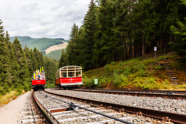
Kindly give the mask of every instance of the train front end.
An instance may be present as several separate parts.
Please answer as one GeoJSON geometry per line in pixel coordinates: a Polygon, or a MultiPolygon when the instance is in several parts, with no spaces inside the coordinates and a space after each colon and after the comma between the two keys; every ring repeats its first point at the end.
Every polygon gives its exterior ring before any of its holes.
{"type": "Polygon", "coordinates": [[[46,72],[37,70],[35,71],[34,71],[32,79],[32,89],[34,89],[34,91],[39,90],[44,90],[45,89],[46,81],[45,77],[45,73],[46,72]]]}

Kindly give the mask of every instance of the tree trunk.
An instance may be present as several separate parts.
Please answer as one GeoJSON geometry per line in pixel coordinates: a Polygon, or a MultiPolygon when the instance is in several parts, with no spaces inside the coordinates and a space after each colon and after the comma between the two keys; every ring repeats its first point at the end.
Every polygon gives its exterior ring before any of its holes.
{"type": "Polygon", "coordinates": [[[131,48],[132,52],[132,58],[134,58],[134,42],[132,37],[132,50],[131,48]]]}
{"type": "Polygon", "coordinates": [[[145,47],[144,49],[144,35],[142,33],[142,54],[143,58],[145,53],[144,52],[145,47]]]}

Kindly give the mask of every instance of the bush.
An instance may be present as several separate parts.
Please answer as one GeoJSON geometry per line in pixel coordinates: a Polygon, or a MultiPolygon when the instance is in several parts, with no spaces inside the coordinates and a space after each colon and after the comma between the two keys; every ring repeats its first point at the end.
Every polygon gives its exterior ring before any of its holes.
{"type": "Polygon", "coordinates": [[[5,89],[1,86],[0,87],[0,94],[2,95],[6,94],[6,93],[5,89]]]}
{"type": "Polygon", "coordinates": [[[146,76],[146,72],[145,71],[140,69],[139,74],[140,77],[145,77],[146,76]]]}
{"type": "Polygon", "coordinates": [[[127,86],[128,81],[127,77],[122,74],[118,76],[115,76],[114,81],[114,86],[120,88],[125,88],[123,87],[127,86]]]}
{"type": "Polygon", "coordinates": [[[110,65],[116,65],[116,62],[111,62],[110,65]]]}
{"type": "Polygon", "coordinates": [[[143,64],[146,66],[150,64],[158,62],[157,61],[151,58],[149,59],[145,60],[144,59],[143,64]]]}
{"type": "Polygon", "coordinates": [[[153,77],[144,78],[140,77],[136,77],[133,82],[134,83],[134,87],[138,89],[143,89],[147,90],[154,89],[159,89],[159,87],[157,85],[156,79],[153,77]]]}
{"type": "Polygon", "coordinates": [[[109,68],[109,64],[107,63],[104,68],[105,68],[105,69],[107,72],[109,68]]]}
{"type": "Polygon", "coordinates": [[[156,60],[160,61],[164,60],[169,57],[166,55],[164,55],[156,58],[158,59],[156,60]]]}
{"type": "Polygon", "coordinates": [[[131,72],[134,73],[141,70],[145,70],[146,67],[145,66],[143,63],[139,63],[139,64],[132,67],[131,72]]]}
{"type": "Polygon", "coordinates": [[[4,87],[5,92],[9,92],[9,87],[6,82],[3,87],[4,87]]]}
{"type": "Polygon", "coordinates": [[[124,70],[123,75],[125,76],[129,76],[130,74],[130,68],[127,66],[124,70]]]}
{"type": "Polygon", "coordinates": [[[163,68],[159,65],[153,68],[158,71],[160,70],[163,70],[163,68]]]}
{"type": "Polygon", "coordinates": [[[24,91],[29,91],[29,87],[28,84],[24,84],[24,91]]]}
{"type": "Polygon", "coordinates": [[[22,89],[17,89],[15,90],[19,93],[16,95],[20,95],[22,93],[22,89]]]}

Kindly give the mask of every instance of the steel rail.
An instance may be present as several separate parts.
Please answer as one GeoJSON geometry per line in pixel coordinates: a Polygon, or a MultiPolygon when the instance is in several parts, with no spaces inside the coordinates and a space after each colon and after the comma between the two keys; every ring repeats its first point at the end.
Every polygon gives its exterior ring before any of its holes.
{"type": "Polygon", "coordinates": [[[141,113],[145,116],[146,116],[159,119],[162,120],[162,119],[167,117],[171,119],[172,122],[186,124],[186,115],[173,113],[169,112],[159,111],[151,109],[148,109],[136,107],[128,106],[117,104],[104,102],[93,100],[86,99],[82,98],[76,97],[65,95],[53,93],[46,91],[44,91],[44,92],[55,95],[63,97],[70,98],[74,99],[79,100],[82,102],[91,103],[89,104],[99,105],[105,107],[113,107],[111,108],[119,111],[124,110],[126,112],[135,114],[140,113],[141,113]]]}
{"type": "MultiPolygon", "coordinates": [[[[115,120],[123,123],[129,124],[133,124],[133,123],[126,121],[125,121],[121,119],[110,116],[99,112],[88,109],[74,104],[75,103],[70,102],[72,103],[67,102],[63,100],[58,99],[50,96],[46,95],[46,97],[49,97],[59,101],[63,102],[67,104],[71,107],[74,108],[72,107],[77,107],[91,112],[104,116],[115,120]]],[[[41,91],[40,93],[42,94],[41,91]]]]}
{"type": "Polygon", "coordinates": [[[35,96],[35,92],[33,92],[32,95],[33,98],[35,103],[39,109],[45,119],[47,124],[56,124],[53,120],[47,113],[44,109],[44,108],[35,96]]]}
{"type": "Polygon", "coordinates": [[[186,90],[124,90],[120,89],[122,90],[108,89],[75,89],[78,90],[95,90],[96,91],[97,90],[106,91],[121,92],[131,92],[146,93],[164,93],[168,94],[172,92],[174,93],[181,94],[186,94],[186,90]]]}
{"type": "Polygon", "coordinates": [[[32,113],[32,114],[34,121],[35,124],[36,124],[35,118],[34,115],[31,104],[31,103],[30,101],[30,105],[32,113]]]}
{"type": "Polygon", "coordinates": [[[88,89],[90,90],[74,90],[77,91],[88,92],[103,93],[111,94],[126,95],[140,96],[155,97],[160,97],[174,99],[186,99],[186,95],[178,95],[164,94],[149,93],[141,93],[135,92],[129,91],[131,92],[125,91],[121,92],[123,91],[114,91],[110,90],[112,91],[106,90],[108,91],[102,90],[92,90],[88,89]]]}

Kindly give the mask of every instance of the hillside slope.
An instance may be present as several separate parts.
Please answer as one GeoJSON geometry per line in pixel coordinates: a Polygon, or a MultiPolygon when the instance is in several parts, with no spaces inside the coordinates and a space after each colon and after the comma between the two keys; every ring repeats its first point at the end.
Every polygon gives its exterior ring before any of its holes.
{"type": "MultiPolygon", "coordinates": [[[[49,38],[32,38],[28,36],[18,36],[18,38],[22,46],[23,49],[26,46],[33,49],[35,47],[39,50],[45,55],[46,55],[46,54],[45,50],[52,46],[58,45],[62,45],[63,43],[67,44],[64,42],[68,42],[69,41],[62,38],[57,38],[53,39],[49,38]]],[[[57,52],[56,56],[54,57],[52,57],[58,60],[59,60],[61,53],[58,52],[62,52],[58,49],[60,48],[57,49],[56,50],[54,49],[51,51],[49,52],[55,51],[55,53],[57,52]]],[[[10,37],[10,41],[13,42],[15,38],[16,37],[10,37]]]]}
{"type": "Polygon", "coordinates": [[[154,60],[154,54],[149,55],[145,58],[139,57],[136,58],[118,62],[113,62],[109,64],[105,65],[105,67],[100,68],[84,72],[83,79],[84,83],[84,87],[92,87],[95,78],[98,78],[99,82],[98,86],[95,86],[95,88],[119,89],[138,89],[142,90],[169,89],[186,89],[186,72],[185,63],[180,61],[181,59],[174,53],[175,54],[170,53],[172,54],[164,55],[158,55],[157,60],[154,60]],[[172,72],[177,79],[177,81],[173,81],[168,73],[172,72]],[[167,65],[165,66],[161,63],[166,63],[167,65]],[[177,83],[177,85],[173,85],[173,83],[177,83]]]}

